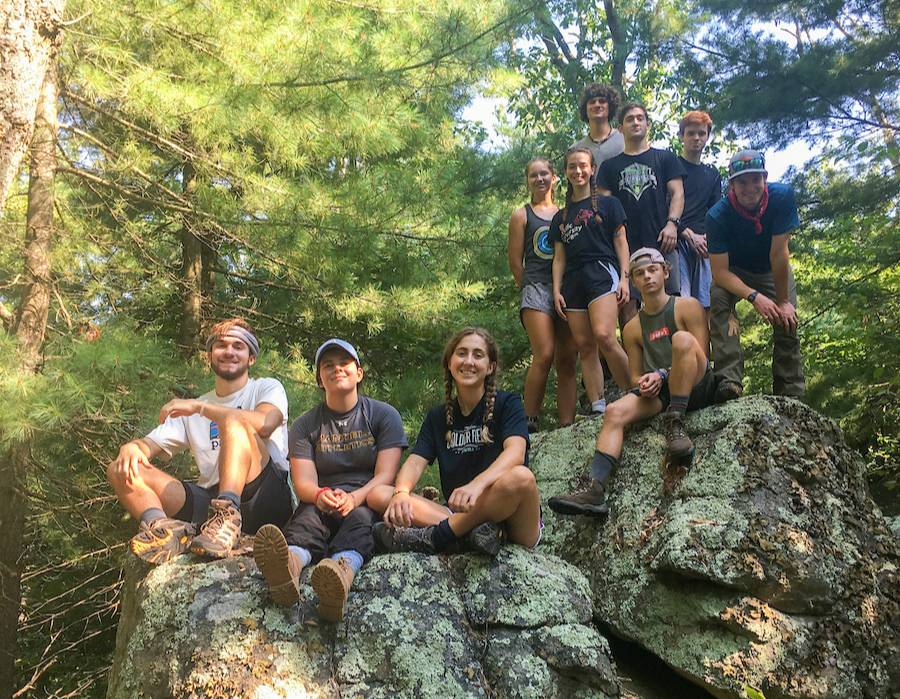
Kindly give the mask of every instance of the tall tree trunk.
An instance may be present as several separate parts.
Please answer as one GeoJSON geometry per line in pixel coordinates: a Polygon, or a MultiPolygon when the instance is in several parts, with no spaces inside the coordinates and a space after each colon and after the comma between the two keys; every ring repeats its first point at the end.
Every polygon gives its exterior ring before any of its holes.
{"type": "MultiPolygon", "coordinates": [[[[194,225],[188,215],[184,216],[180,234],[182,246],[182,262],[181,277],[182,307],[179,344],[184,355],[189,356],[197,351],[202,326],[203,294],[202,286],[203,280],[203,243],[194,230],[194,225]]],[[[186,162],[183,169],[183,188],[186,195],[191,195],[196,186],[196,173],[190,162],[186,162]]]]}
{"type": "Polygon", "coordinates": [[[9,189],[17,174],[30,140],[45,73],[54,55],[64,0],[3,0],[0,4],[0,211],[4,207],[9,189]]]}
{"type": "MultiPolygon", "coordinates": [[[[25,281],[14,327],[19,344],[22,372],[33,373],[39,365],[47,320],[50,295],[50,255],[53,236],[54,199],[53,184],[56,167],[57,94],[55,58],[46,69],[35,121],[31,160],[24,272],[25,281]]],[[[10,697],[15,689],[15,662],[17,655],[17,632],[21,595],[21,575],[20,562],[23,546],[27,499],[25,477],[30,456],[28,444],[17,444],[4,454],[0,466],[0,601],[0,698],[10,697]]]]}
{"type": "MultiPolygon", "coordinates": [[[[604,0],[604,6],[607,24],[613,44],[613,55],[611,75],[612,85],[618,89],[621,94],[625,97],[624,79],[627,59],[629,52],[626,36],[621,24],[618,13],[613,0],[604,0]]],[[[615,115],[610,115],[611,119],[615,119],[615,115]]]]}

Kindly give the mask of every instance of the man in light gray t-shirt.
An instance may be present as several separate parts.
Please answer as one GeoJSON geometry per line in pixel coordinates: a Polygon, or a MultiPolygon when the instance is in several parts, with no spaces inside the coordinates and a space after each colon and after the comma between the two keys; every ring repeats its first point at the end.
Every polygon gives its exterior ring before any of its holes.
{"type": "Polygon", "coordinates": [[[594,159],[594,176],[603,161],[607,160],[623,152],[624,148],[624,140],[621,132],[610,125],[610,118],[616,114],[619,107],[620,98],[615,88],[599,83],[590,83],[584,88],[579,105],[579,112],[581,120],[589,125],[589,131],[587,135],[574,143],[571,147],[585,148],[591,151],[594,159]]]}

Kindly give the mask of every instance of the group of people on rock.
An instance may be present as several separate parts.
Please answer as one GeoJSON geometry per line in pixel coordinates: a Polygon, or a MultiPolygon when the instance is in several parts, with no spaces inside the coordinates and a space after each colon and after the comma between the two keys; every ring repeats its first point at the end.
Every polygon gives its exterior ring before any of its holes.
{"type": "Polygon", "coordinates": [[[315,376],[325,399],[287,426],[287,395],[277,379],[249,377],[261,347],[251,327],[238,317],[214,325],[205,345],[216,388],[196,399],[174,399],[162,407],[155,430],[123,445],[106,473],[122,506],[141,524],[129,547],[136,557],[161,564],[186,550],[215,559],[234,555],[243,533],[255,535],[253,553],[275,602],[288,605],[299,601],[301,569],[315,563],[310,577],[323,619],[341,620],[355,573],[377,551],[455,552],[469,550],[496,556],[503,539],[528,547],[537,546],[543,527],[540,496],[528,462],[529,433],[537,429],[550,366],[557,365],[559,423],[574,422],[577,402],[576,362],[580,356],[583,382],[593,412],[604,413],[587,491],[548,499],[549,507],[560,514],[606,515],[606,484],[618,465],[626,425],[663,412],[669,459],[688,464],[694,448],[684,429],[685,412],[742,395],[743,362],[734,307],[743,298],[774,327],[774,393],[802,397],[804,387],[787,240],[799,221],[791,188],[768,182],[763,155],[750,149],[736,153],[729,163],[727,196],[722,199],[719,173],[700,159],[713,127],[707,112],[689,111],[680,122],[681,156],[649,146],[647,109],[634,101],[621,106],[615,89],[595,83],[586,86],[579,107],[590,132],[566,151],[562,168],[568,184],[563,208],[557,208],[553,195],[557,176],[551,159],[536,156],[524,168],[530,201],[513,212],[509,224],[509,264],[521,292],[520,317],[531,342],[533,361],[526,375],[524,397],[498,389],[499,346],[487,330],[467,326],[449,339],[441,359],[446,399],[428,412],[408,456],[400,466],[408,442],[397,409],[359,393],[365,370],[353,344],[333,337],[314,353],[315,376]],[[195,482],[178,480],[150,463],[156,456],[191,450],[200,476],[195,482]],[[443,503],[413,493],[426,467],[437,459],[443,503]],[[624,395],[607,407],[604,397],[604,362],[624,395]],[[619,130],[609,121],[618,112],[619,130]]]}

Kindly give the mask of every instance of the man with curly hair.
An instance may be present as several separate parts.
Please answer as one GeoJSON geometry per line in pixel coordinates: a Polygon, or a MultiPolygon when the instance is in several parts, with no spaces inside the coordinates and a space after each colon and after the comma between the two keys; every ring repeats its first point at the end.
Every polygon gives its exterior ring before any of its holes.
{"type": "Polygon", "coordinates": [[[585,86],[579,104],[579,113],[581,120],[589,125],[589,130],[587,135],[574,143],[572,147],[586,148],[593,154],[595,175],[602,162],[623,152],[624,142],[622,133],[610,125],[610,120],[617,112],[621,100],[616,89],[608,85],[594,82],[585,86]]]}

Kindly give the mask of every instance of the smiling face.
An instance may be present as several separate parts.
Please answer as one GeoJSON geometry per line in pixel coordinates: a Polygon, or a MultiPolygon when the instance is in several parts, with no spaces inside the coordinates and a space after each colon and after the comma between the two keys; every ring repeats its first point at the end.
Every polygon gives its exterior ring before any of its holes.
{"type": "Polygon", "coordinates": [[[567,154],[565,169],[567,180],[574,186],[583,186],[589,184],[593,169],[593,161],[590,152],[585,150],[579,150],[567,154]]]}
{"type": "Polygon", "coordinates": [[[734,192],[738,203],[744,208],[750,211],[755,211],[760,205],[766,185],[766,175],[762,173],[757,172],[738,175],[731,180],[730,184],[734,192]]]}
{"type": "Polygon", "coordinates": [[[354,358],[346,351],[337,347],[325,350],[320,359],[317,372],[317,378],[319,385],[325,390],[326,395],[332,392],[345,393],[355,391],[363,378],[363,371],[354,358]]]}
{"type": "Polygon", "coordinates": [[[665,282],[669,275],[668,269],[665,265],[654,262],[633,269],[631,273],[631,278],[634,284],[643,296],[649,296],[660,289],[664,288],[665,282]]]}
{"type": "Polygon", "coordinates": [[[556,181],[556,176],[553,172],[549,163],[545,160],[537,159],[530,163],[527,170],[526,181],[529,192],[533,197],[538,198],[542,197],[552,188],[556,181]]]}
{"type": "Polygon", "coordinates": [[[240,339],[228,336],[221,336],[214,341],[208,355],[210,366],[215,375],[230,382],[247,374],[251,365],[255,362],[255,356],[251,355],[249,346],[240,339]]]}
{"type": "Polygon", "coordinates": [[[466,388],[483,387],[485,379],[496,371],[496,361],[491,360],[488,344],[480,335],[474,333],[463,336],[455,346],[447,361],[448,368],[458,390],[466,388]]]}
{"type": "Polygon", "coordinates": [[[607,121],[609,118],[609,105],[606,98],[597,96],[590,99],[586,104],[586,110],[589,120],[594,121],[598,120],[603,121],[607,121]]]}

